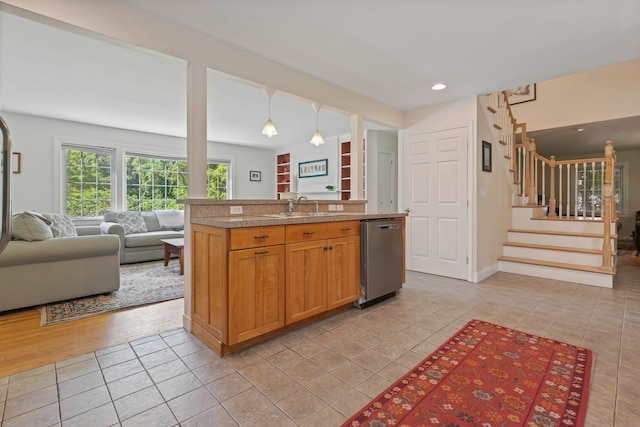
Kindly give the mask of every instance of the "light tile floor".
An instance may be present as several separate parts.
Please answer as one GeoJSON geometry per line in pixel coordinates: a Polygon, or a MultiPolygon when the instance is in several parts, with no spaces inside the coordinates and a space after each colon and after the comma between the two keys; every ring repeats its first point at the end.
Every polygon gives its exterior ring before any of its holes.
{"type": "Polygon", "coordinates": [[[186,426],[337,426],[430,353],[473,317],[535,334],[591,348],[596,356],[587,416],[587,426],[638,426],[640,422],[640,370],[636,361],[640,350],[640,268],[620,267],[614,290],[499,272],[480,284],[409,272],[406,285],[395,298],[363,310],[353,309],[222,359],[183,329],[172,331],[81,356],[0,379],[0,417],[3,426],[186,426]]]}

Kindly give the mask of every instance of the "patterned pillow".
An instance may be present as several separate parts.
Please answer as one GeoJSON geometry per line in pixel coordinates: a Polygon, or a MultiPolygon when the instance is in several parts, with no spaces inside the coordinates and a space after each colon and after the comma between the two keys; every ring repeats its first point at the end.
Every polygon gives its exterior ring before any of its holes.
{"type": "Polygon", "coordinates": [[[12,236],[14,240],[39,241],[53,238],[53,236],[49,220],[36,213],[28,212],[24,212],[13,215],[13,223],[12,236]]]}
{"type": "Polygon", "coordinates": [[[147,232],[148,230],[143,217],[142,212],[136,211],[130,211],[126,212],[116,212],[116,222],[123,226],[125,234],[142,233],[147,232]]]}
{"type": "Polygon", "coordinates": [[[69,217],[65,214],[44,213],[41,215],[51,221],[50,225],[52,232],[54,238],[65,237],[77,237],[77,232],[75,227],[73,223],[69,217]]]}

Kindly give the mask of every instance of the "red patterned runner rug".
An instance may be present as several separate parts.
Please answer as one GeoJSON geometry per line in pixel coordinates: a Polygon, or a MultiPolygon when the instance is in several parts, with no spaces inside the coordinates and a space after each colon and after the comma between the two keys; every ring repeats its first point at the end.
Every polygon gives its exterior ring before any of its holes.
{"type": "Polygon", "coordinates": [[[585,418],[592,361],[591,350],[521,332],[478,320],[472,320],[444,344],[343,424],[343,426],[399,427],[434,426],[525,426],[529,427],[582,426],[585,418]]]}

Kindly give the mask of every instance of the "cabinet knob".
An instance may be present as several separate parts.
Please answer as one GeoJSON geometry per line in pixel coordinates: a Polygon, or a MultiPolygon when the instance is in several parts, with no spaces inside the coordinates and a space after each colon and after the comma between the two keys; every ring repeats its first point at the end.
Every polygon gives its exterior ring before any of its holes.
{"type": "Polygon", "coordinates": [[[349,227],[344,227],[346,228],[341,228],[341,231],[349,231],[352,229],[349,227]]]}
{"type": "Polygon", "coordinates": [[[305,231],[304,230],[303,235],[312,235],[316,233],[312,231],[311,231],[305,231]]]}
{"type": "Polygon", "coordinates": [[[259,236],[254,236],[255,239],[264,239],[269,237],[269,235],[257,235],[259,236]]]}

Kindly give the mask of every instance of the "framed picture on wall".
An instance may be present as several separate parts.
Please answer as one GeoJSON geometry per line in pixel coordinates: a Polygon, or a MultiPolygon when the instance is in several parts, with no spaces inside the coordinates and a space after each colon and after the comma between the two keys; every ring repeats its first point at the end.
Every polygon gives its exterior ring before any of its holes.
{"type": "Polygon", "coordinates": [[[507,95],[507,99],[510,105],[518,104],[525,102],[534,101],[536,98],[536,83],[517,87],[505,91],[507,95]]]}
{"type": "Polygon", "coordinates": [[[491,172],[492,170],[492,152],[491,143],[486,141],[482,141],[482,171],[491,172]]]}
{"type": "Polygon", "coordinates": [[[298,174],[299,178],[304,178],[320,176],[324,176],[328,175],[328,159],[317,160],[304,162],[300,162],[298,166],[299,170],[298,174]]]}
{"type": "Polygon", "coordinates": [[[250,181],[254,181],[257,182],[261,181],[261,171],[250,171],[250,181]]]}

